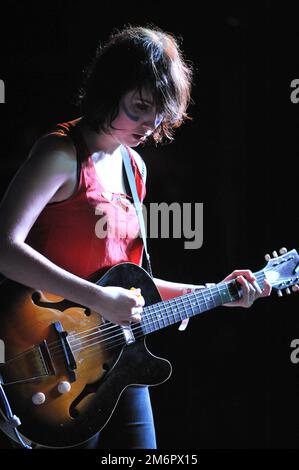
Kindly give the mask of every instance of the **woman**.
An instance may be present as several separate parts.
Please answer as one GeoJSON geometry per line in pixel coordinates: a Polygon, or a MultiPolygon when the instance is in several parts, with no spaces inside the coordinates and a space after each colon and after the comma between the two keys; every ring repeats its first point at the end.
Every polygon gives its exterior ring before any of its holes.
{"type": "MultiPolygon", "coordinates": [[[[11,183],[2,202],[0,214],[1,222],[0,271],[7,277],[25,285],[61,296],[101,313],[106,320],[123,325],[141,321],[144,300],[139,292],[116,287],[101,287],[87,280],[95,272],[125,261],[141,264],[143,247],[141,239],[137,237],[139,226],[135,211],[126,190],[120,145],[128,147],[140,200],[145,196],[145,174],[143,160],[133,148],[150,139],[158,144],[163,138],[172,139],[174,129],[180,126],[187,117],[186,111],[189,102],[192,76],[191,68],[184,59],[178,43],[173,36],[157,29],[138,27],[129,27],[111,36],[103,48],[99,48],[93,62],[87,72],[84,89],[80,93],[79,103],[82,117],[57,126],[55,130],[40,138],[11,183]],[[115,236],[97,237],[96,225],[99,219],[99,204],[115,236]],[[129,224],[131,235],[120,236],[129,224]],[[120,211],[123,217],[117,217],[120,211]]],[[[104,433],[86,445],[114,448],[156,448],[155,432],[149,396],[148,387],[130,387],[122,394],[117,410],[104,433]]],[[[256,298],[269,295],[271,288],[266,282],[262,292],[250,270],[238,270],[228,276],[226,280],[237,278],[243,289],[243,298],[228,305],[249,307],[256,298]]],[[[195,289],[197,286],[153,279],[163,299],[171,298],[195,289]]]]}

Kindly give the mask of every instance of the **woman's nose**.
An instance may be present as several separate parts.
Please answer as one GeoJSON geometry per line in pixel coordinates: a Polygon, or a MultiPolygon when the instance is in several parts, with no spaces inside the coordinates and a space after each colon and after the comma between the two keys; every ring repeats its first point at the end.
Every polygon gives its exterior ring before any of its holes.
{"type": "Polygon", "coordinates": [[[147,116],[146,115],[144,119],[143,128],[146,130],[152,131],[162,122],[162,118],[161,115],[157,115],[156,113],[151,113],[151,114],[147,116]]]}

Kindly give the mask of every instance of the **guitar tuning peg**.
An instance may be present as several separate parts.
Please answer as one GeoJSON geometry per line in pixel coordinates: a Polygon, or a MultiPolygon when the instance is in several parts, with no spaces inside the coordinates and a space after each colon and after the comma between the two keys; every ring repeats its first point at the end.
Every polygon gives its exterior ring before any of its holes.
{"type": "Polygon", "coordinates": [[[282,297],[283,295],[282,291],[279,289],[278,288],[277,293],[278,297],[282,297]]]}
{"type": "Polygon", "coordinates": [[[286,247],[282,247],[281,249],[280,247],[279,253],[282,255],[286,253],[287,253],[287,248],[286,247]]]}
{"type": "Polygon", "coordinates": [[[285,291],[287,295],[290,295],[291,294],[291,290],[288,288],[286,288],[285,291]]]}
{"type": "Polygon", "coordinates": [[[268,254],[265,255],[265,260],[268,261],[271,259],[271,256],[268,254]]]}
{"type": "Polygon", "coordinates": [[[292,286],[292,291],[294,292],[298,292],[299,290],[299,286],[296,284],[292,286]]]}
{"type": "Polygon", "coordinates": [[[274,258],[278,257],[278,255],[276,251],[273,251],[272,254],[274,258]]]}

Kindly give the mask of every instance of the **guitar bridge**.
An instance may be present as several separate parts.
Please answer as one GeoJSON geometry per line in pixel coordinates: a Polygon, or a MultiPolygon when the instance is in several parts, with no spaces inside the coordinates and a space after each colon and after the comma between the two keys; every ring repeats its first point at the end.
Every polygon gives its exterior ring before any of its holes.
{"type": "Polygon", "coordinates": [[[58,333],[61,344],[64,354],[67,366],[68,371],[68,375],[71,382],[74,382],[76,379],[76,375],[74,371],[77,367],[77,366],[68,338],[67,339],[68,334],[67,332],[63,330],[62,324],[58,321],[53,323],[53,326],[56,332],[58,333]]]}

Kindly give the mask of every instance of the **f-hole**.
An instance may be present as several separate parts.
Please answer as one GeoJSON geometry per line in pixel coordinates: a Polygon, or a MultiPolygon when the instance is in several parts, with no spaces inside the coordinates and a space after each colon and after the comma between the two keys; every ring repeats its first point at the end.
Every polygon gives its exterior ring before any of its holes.
{"type": "Polygon", "coordinates": [[[104,380],[111,367],[110,367],[108,363],[104,363],[102,367],[103,369],[103,374],[100,379],[96,382],[91,384],[87,384],[80,394],[78,396],[72,403],[69,410],[71,418],[76,418],[80,415],[80,411],[77,407],[84,398],[90,394],[97,393],[98,389],[104,380]]]}
{"type": "Polygon", "coordinates": [[[53,302],[45,301],[41,300],[42,296],[42,292],[38,291],[34,291],[31,297],[34,304],[40,307],[45,308],[55,309],[58,310],[62,312],[68,308],[75,307],[79,307],[83,309],[84,309],[84,313],[87,317],[91,315],[91,311],[89,308],[66,299],[57,302],[53,302]]]}

